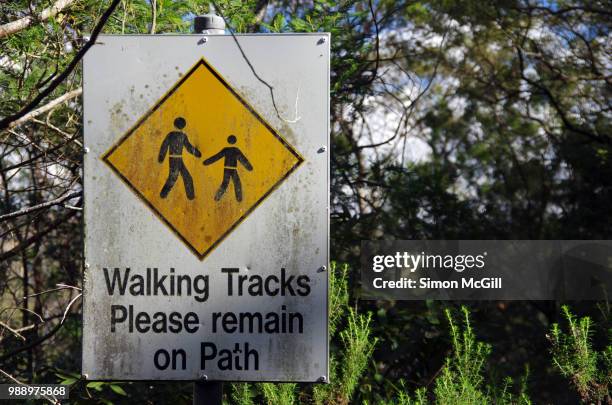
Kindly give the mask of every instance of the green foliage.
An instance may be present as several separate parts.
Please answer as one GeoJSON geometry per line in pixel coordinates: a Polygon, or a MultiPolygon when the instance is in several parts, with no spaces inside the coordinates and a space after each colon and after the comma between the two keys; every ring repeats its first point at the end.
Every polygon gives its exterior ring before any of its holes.
{"type": "Polygon", "coordinates": [[[381,405],[428,405],[427,390],[424,386],[416,389],[413,398],[409,395],[403,381],[400,381],[400,386],[396,394],[396,398],[391,400],[381,402],[381,405]]]}
{"type": "Polygon", "coordinates": [[[507,377],[500,386],[485,383],[485,373],[491,350],[491,345],[478,341],[471,324],[469,310],[464,305],[461,309],[461,325],[455,320],[450,309],[446,309],[445,313],[448,321],[452,352],[446,359],[439,375],[435,380],[433,392],[434,400],[430,401],[427,397],[427,387],[421,387],[416,390],[413,398],[405,392],[405,387],[402,383],[398,391],[396,399],[390,402],[391,404],[406,405],[422,405],[431,403],[442,405],[486,405],[494,403],[500,405],[530,405],[531,401],[527,393],[527,372],[520,382],[518,393],[514,394],[511,390],[513,383],[511,378],[507,377]]]}
{"type": "Polygon", "coordinates": [[[338,327],[343,315],[343,310],[348,307],[349,298],[348,287],[348,266],[346,265],[339,266],[335,263],[332,263],[330,272],[329,283],[329,317],[328,326],[330,336],[335,336],[338,327]]]}
{"type": "Polygon", "coordinates": [[[72,373],[56,373],[56,375],[59,379],[59,384],[66,385],[72,385],[79,381],[81,377],[80,375],[72,373]]]}
{"type": "Polygon", "coordinates": [[[330,374],[327,378],[329,384],[319,384],[312,386],[299,386],[295,384],[274,384],[270,383],[256,384],[233,384],[231,390],[231,399],[233,403],[240,405],[249,405],[262,402],[272,405],[287,405],[306,402],[311,402],[315,404],[348,404],[352,399],[357,387],[367,368],[377,341],[371,334],[371,314],[361,314],[349,305],[348,278],[348,267],[344,265],[340,266],[334,263],[330,266],[329,293],[329,330],[331,341],[338,345],[332,345],[330,356],[330,374]]]}
{"type": "Polygon", "coordinates": [[[255,12],[257,1],[253,0],[224,0],[213,2],[218,6],[218,11],[225,19],[229,25],[227,28],[239,33],[251,31],[255,26],[257,17],[255,12]]]}
{"type": "Polygon", "coordinates": [[[486,404],[490,400],[483,390],[483,370],[487,359],[491,352],[491,346],[477,341],[469,319],[469,313],[466,307],[462,307],[463,319],[463,329],[455,323],[449,309],[445,311],[450,327],[453,354],[448,357],[440,375],[436,381],[434,392],[438,403],[445,404],[486,404]]]}
{"type": "Polygon", "coordinates": [[[315,404],[342,404],[350,402],[361,377],[365,371],[377,341],[377,339],[371,337],[371,315],[358,314],[356,310],[349,306],[348,300],[347,265],[339,266],[332,264],[330,274],[330,336],[332,340],[339,337],[342,344],[340,350],[330,353],[330,368],[329,385],[318,385],[313,388],[312,399],[315,404]],[[341,331],[337,327],[340,321],[347,322],[341,331]]]}
{"type": "Polygon", "coordinates": [[[268,29],[271,32],[276,32],[278,33],[283,31],[283,29],[287,26],[285,17],[282,13],[278,13],[273,19],[271,24],[262,24],[264,28],[268,29]]]}
{"type": "Polygon", "coordinates": [[[344,355],[342,361],[342,371],[339,383],[339,392],[342,398],[346,398],[349,402],[369,361],[376,344],[377,339],[371,337],[371,331],[370,327],[371,319],[371,314],[365,315],[358,314],[353,308],[348,308],[347,328],[340,332],[340,336],[344,345],[345,349],[344,355]]]}
{"type": "Polygon", "coordinates": [[[529,375],[529,370],[526,366],[525,375],[520,379],[518,392],[517,396],[511,392],[513,386],[513,382],[512,378],[508,377],[505,378],[501,390],[492,390],[495,398],[494,403],[500,404],[517,405],[528,405],[533,404],[527,393],[527,382],[529,375]]]}
{"type": "Polygon", "coordinates": [[[296,392],[297,384],[292,383],[286,384],[280,384],[264,383],[260,384],[264,399],[268,405],[291,405],[296,403],[296,392]]]}
{"type": "Polygon", "coordinates": [[[565,332],[559,324],[553,324],[549,337],[552,346],[551,352],[556,369],[565,377],[569,379],[584,403],[595,402],[599,403],[605,399],[608,402],[612,401],[610,390],[612,386],[612,345],[608,344],[600,353],[592,347],[593,324],[588,316],[577,318],[570,310],[568,306],[563,306],[562,311],[568,326],[565,332]]]}
{"type": "Polygon", "coordinates": [[[55,374],[58,379],[59,384],[70,386],[70,393],[71,403],[75,404],[88,403],[111,405],[117,402],[121,402],[124,397],[129,397],[121,383],[115,382],[92,381],[88,382],[82,379],[80,375],[72,373],[59,372],[55,374]]]}
{"type": "Polygon", "coordinates": [[[253,399],[253,395],[250,388],[248,383],[235,383],[231,385],[231,399],[233,404],[240,405],[254,405],[253,399]]]}

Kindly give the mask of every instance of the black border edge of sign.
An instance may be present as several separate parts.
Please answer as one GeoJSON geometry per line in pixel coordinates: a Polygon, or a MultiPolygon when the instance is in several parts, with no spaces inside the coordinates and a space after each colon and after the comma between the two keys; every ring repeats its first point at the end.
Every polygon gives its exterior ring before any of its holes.
{"type": "Polygon", "coordinates": [[[275,190],[306,160],[268,123],[264,120],[250,104],[240,96],[212,66],[206,61],[204,57],[201,57],[180,80],[164,94],[154,106],[150,109],[117,141],[113,145],[110,149],[101,156],[102,161],[114,171],[118,176],[171,230],[198,258],[201,262],[239,225],[275,190]],[[110,155],[128,138],[139,128],[141,124],[163,104],[201,65],[204,66],[218,80],[227,88],[234,97],[276,137],[294,156],[297,161],[288,171],[237,220],[205,251],[201,253],[184,237],[180,233],[145,197],[109,160],[110,155]]]}

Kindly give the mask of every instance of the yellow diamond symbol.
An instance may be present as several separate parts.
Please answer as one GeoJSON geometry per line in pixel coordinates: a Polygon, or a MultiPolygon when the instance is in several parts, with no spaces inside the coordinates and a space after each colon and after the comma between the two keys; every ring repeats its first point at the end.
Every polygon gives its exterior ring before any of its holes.
{"type": "Polygon", "coordinates": [[[201,58],[102,158],[120,177],[186,244],[200,259],[204,258],[301,164],[304,158],[256,112],[205,60],[201,58]]]}

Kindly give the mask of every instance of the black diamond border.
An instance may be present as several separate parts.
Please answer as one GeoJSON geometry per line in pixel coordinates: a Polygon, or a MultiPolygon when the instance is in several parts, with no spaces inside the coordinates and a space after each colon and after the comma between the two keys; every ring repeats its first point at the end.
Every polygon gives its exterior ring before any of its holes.
{"type": "Polygon", "coordinates": [[[186,245],[201,261],[211,252],[249,215],[292,173],[304,162],[304,158],[271,126],[236,92],[214,68],[202,57],[152,108],[140,118],[141,119],[105,153],[100,157],[135,193],[186,245]],[[258,200],[223,234],[205,251],[201,253],[185,238],[179,232],[137,189],[108,159],[118,147],[139,128],[142,123],[153,113],[202,65],[203,66],[225,86],[247,110],[248,110],[296,157],[297,161],[285,174],[281,179],[280,179],[258,200]]]}

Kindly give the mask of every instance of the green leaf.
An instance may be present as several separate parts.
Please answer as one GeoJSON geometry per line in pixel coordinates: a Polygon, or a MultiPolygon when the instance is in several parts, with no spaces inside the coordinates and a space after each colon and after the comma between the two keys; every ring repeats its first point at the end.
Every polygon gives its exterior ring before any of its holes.
{"type": "Polygon", "coordinates": [[[74,378],[68,377],[68,378],[61,380],[60,383],[62,385],[71,385],[77,382],[78,380],[74,378]]]}
{"type": "Polygon", "coordinates": [[[101,391],[104,384],[104,382],[91,382],[87,384],[87,388],[90,388],[99,392],[100,391],[101,391]]]}
{"type": "Polygon", "coordinates": [[[127,393],[118,385],[113,384],[111,385],[110,386],[111,390],[116,393],[123,396],[127,396],[127,393]]]}
{"type": "Polygon", "coordinates": [[[303,19],[299,18],[294,18],[292,19],[291,19],[290,23],[293,29],[293,31],[306,31],[310,30],[308,25],[303,19]]]}
{"type": "Polygon", "coordinates": [[[284,15],[282,13],[278,13],[274,18],[273,23],[273,27],[275,32],[281,32],[286,23],[284,15]]]}

